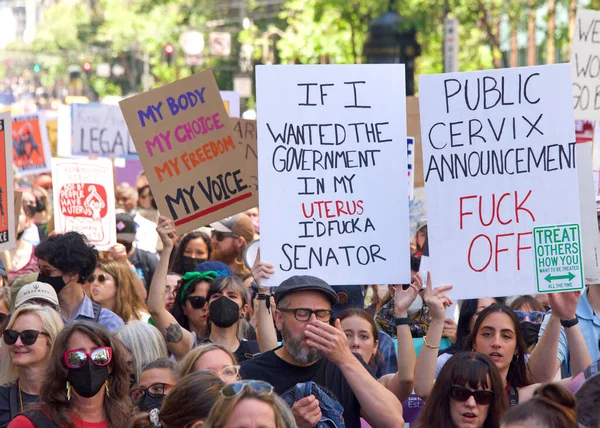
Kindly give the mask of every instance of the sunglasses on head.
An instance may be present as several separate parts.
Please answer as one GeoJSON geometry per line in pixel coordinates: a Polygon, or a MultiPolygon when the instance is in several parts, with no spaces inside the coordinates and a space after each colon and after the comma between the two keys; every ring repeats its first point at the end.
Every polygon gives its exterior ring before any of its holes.
{"type": "Polygon", "coordinates": [[[264,392],[268,394],[272,394],[274,387],[270,384],[266,382],[262,381],[248,380],[243,380],[233,383],[229,384],[223,387],[221,391],[222,395],[227,398],[231,398],[236,396],[243,392],[246,387],[250,386],[255,392],[260,393],[264,392]]]}
{"type": "Polygon", "coordinates": [[[97,278],[99,283],[104,283],[108,278],[106,275],[102,274],[97,275],[97,276],[92,274],[87,280],[89,283],[93,283],[96,279],[97,278]]]}
{"type": "Polygon", "coordinates": [[[450,394],[452,399],[458,402],[465,402],[472,396],[473,396],[477,404],[483,405],[487,405],[491,404],[496,394],[492,391],[484,390],[476,390],[474,391],[463,386],[453,385],[450,390],[450,394]]]}
{"type": "Polygon", "coordinates": [[[20,337],[23,345],[29,346],[34,344],[40,334],[49,337],[49,334],[45,332],[34,330],[25,330],[20,332],[15,330],[5,330],[3,333],[3,338],[4,342],[8,345],[14,345],[19,337],[20,337]]]}
{"type": "Polygon", "coordinates": [[[519,310],[514,310],[514,312],[520,322],[522,322],[528,317],[530,322],[535,323],[533,324],[538,324],[542,323],[543,320],[545,315],[545,312],[537,311],[535,311],[528,313],[523,312],[519,310]]]}
{"type": "Polygon", "coordinates": [[[212,233],[212,237],[214,237],[217,241],[221,242],[222,241],[226,238],[230,237],[235,239],[239,238],[239,235],[235,233],[231,232],[222,232],[213,230],[212,233]]]}
{"type": "Polygon", "coordinates": [[[203,309],[207,301],[205,297],[199,296],[189,296],[185,298],[188,300],[193,309],[203,309]]]}
{"type": "Polygon", "coordinates": [[[64,353],[63,356],[64,361],[67,368],[76,369],[81,368],[89,358],[94,365],[101,367],[106,366],[112,361],[112,348],[108,347],[100,347],[93,350],[89,353],[81,350],[69,350],[64,353]]]}

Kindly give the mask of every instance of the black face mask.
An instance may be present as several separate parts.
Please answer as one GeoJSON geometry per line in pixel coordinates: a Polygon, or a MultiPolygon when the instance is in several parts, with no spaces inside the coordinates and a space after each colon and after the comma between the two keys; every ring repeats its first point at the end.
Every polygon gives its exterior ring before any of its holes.
{"type": "Polygon", "coordinates": [[[131,251],[133,247],[133,243],[129,242],[121,242],[121,243],[125,248],[128,255],[131,251]]]}
{"type": "Polygon", "coordinates": [[[35,211],[38,212],[42,212],[46,210],[46,204],[44,199],[42,198],[37,198],[36,200],[36,204],[35,211]]]}
{"type": "Polygon", "coordinates": [[[193,272],[198,265],[206,261],[206,259],[189,257],[190,256],[182,256],[181,263],[181,265],[184,271],[183,273],[192,272],[193,272]]]}
{"type": "Polygon", "coordinates": [[[24,233],[24,231],[20,231],[22,232],[18,232],[17,235],[17,240],[20,240],[22,237],[24,233]]]}
{"type": "Polygon", "coordinates": [[[217,327],[226,328],[231,326],[240,319],[239,311],[239,307],[235,301],[223,296],[213,301],[209,306],[209,318],[217,327]]]}
{"type": "Polygon", "coordinates": [[[536,324],[526,321],[520,323],[521,332],[522,332],[524,340],[528,348],[532,345],[537,343],[541,324],[536,324]]]}
{"type": "Polygon", "coordinates": [[[165,395],[160,395],[156,397],[151,397],[147,391],[142,400],[138,405],[139,409],[143,412],[148,412],[154,409],[160,409],[164,400],[165,395]]]}
{"type": "Polygon", "coordinates": [[[101,389],[109,375],[108,366],[100,367],[92,363],[89,358],[82,367],[78,369],[68,369],[67,381],[70,382],[75,391],[81,396],[87,398],[94,397],[101,389]]]}
{"type": "Polygon", "coordinates": [[[56,293],[58,295],[62,289],[66,286],[66,284],[63,279],[62,276],[54,277],[45,276],[39,273],[37,281],[41,282],[46,283],[52,286],[56,293]]]}

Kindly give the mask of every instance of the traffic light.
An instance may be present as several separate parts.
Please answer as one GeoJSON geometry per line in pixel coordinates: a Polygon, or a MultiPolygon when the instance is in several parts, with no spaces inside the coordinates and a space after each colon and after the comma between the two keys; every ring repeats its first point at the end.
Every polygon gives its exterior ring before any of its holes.
{"type": "Polygon", "coordinates": [[[170,66],[172,63],[175,51],[174,47],[171,43],[167,43],[164,47],[163,49],[164,53],[164,61],[170,66]]]}
{"type": "Polygon", "coordinates": [[[38,64],[34,64],[33,69],[34,73],[39,73],[41,69],[40,65],[38,64]]]}
{"type": "Polygon", "coordinates": [[[84,62],[82,67],[84,72],[89,76],[90,73],[92,69],[92,66],[90,62],[89,61],[85,61],[87,62],[84,62]]]}

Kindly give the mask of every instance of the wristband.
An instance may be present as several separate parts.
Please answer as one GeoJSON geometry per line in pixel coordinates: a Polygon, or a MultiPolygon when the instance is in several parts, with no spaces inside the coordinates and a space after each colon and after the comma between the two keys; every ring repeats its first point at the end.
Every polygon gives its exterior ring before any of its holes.
{"type": "Polygon", "coordinates": [[[400,318],[396,317],[395,320],[395,325],[398,326],[405,325],[409,325],[410,321],[408,317],[400,318]]]}
{"type": "Polygon", "coordinates": [[[565,328],[569,328],[574,326],[578,324],[578,319],[576,315],[575,318],[574,318],[570,320],[560,320],[560,324],[565,328]]]}
{"type": "Polygon", "coordinates": [[[270,294],[260,293],[258,295],[257,293],[257,298],[259,301],[264,300],[269,314],[270,313],[271,313],[270,309],[271,303],[270,299],[271,295],[270,294]]]}

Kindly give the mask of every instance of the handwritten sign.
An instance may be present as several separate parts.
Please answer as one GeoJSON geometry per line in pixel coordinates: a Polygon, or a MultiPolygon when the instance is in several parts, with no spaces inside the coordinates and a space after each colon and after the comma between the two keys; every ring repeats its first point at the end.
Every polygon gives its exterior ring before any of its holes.
{"type": "Polygon", "coordinates": [[[48,139],[48,132],[45,123],[44,114],[29,114],[13,116],[12,121],[13,162],[19,174],[24,176],[37,174],[50,171],[50,166],[51,152],[48,139]]]}
{"type": "Polygon", "coordinates": [[[423,165],[421,143],[420,113],[419,110],[419,97],[410,96],[406,98],[407,135],[414,139],[414,147],[413,154],[414,154],[412,174],[414,178],[414,187],[420,187],[424,186],[423,165]]]}
{"type": "Polygon", "coordinates": [[[252,199],[254,193],[244,159],[244,151],[237,143],[230,120],[226,113],[214,76],[209,70],[150,91],[121,101],[120,106],[152,189],[154,197],[161,212],[173,219],[179,233],[184,233],[231,215],[253,208],[252,199]]]}
{"type": "Polygon", "coordinates": [[[232,119],[233,123],[234,134],[240,147],[244,152],[244,158],[248,170],[250,181],[250,185],[255,189],[256,205],[254,206],[258,206],[258,156],[256,130],[256,121],[236,118],[232,119]]]}
{"type": "Polygon", "coordinates": [[[571,57],[573,84],[573,102],[576,119],[600,120],[600,12],[582,9],[577,9],[576,22],[572,43],[572,59],[571,57]]]}
{"type": "Polygon", "coordinates": [[[15,217],[12,215],[14,211],[13,166],[12,156],[11,119],[9,112],[0,113],[0,164],[3,168],[0,172],[0,251],[12,249],[16,246],[15,221],[15,217]]]}
{"type": "Polygon", "coordinates": [[[54,158],[52,160],[55,231],[62,233],[70,231],[76,231],[86,236],[90,243],[102,250],[107,250],[116,244],[116,223],[114,185],[112,162],[107,159],[88,160],[84,159],[60,159],[54,158]]]}
{"type": "Polygon", "coordinates": [[[439,75],[422,75],[419,80],[425,181],[427,200],[429,247],[432,277],[437,284],[455,284],[451,295],[456,298],[470,298],[530,294],[536,292],[532,234],[534,226],[580,223],[573,111],[571,104],[572,89],[570,64],[439,75]]]}
{"type": "Polygon", "coordinates": [[[138,157],[119,106],[95,103],[71,105],[72,113],[72,124],[73,138],[72,155],[88,156],[93,155],[101,157],[138,157]]]}
{"type": "Polygon", "coordinates": [[[322,278],[332,284],[389,283],[406,283],[410,281],[409,246],[397,242],[409,242],[406,115],[404,76],[404,65],[257,66],[258,138],[261,223],[261,258],[273,263],[276,269],[268,283],[274,287],[291,275],[308,274],[322,278]]]}

